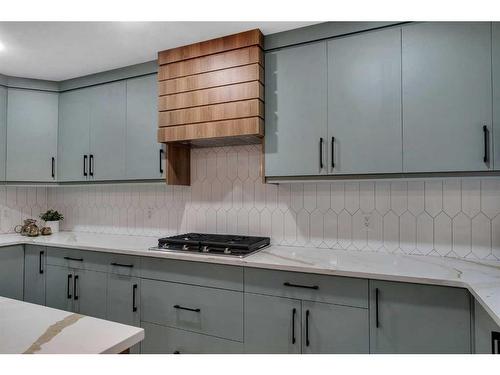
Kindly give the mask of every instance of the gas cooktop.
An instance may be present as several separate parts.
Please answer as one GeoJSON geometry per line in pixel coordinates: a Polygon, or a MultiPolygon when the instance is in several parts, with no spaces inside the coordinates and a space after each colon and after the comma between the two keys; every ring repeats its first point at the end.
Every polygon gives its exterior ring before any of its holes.
{"type": "Polygon", "coordinates": [[[269,245],[270,241],[270,237],[259,237],[251,236],[191,233],[162,238],[158,239],[158,247],[151,249],[159,251],[169,251],[215,255],[221,255],[239,257],[245,257],[269,245]]]}

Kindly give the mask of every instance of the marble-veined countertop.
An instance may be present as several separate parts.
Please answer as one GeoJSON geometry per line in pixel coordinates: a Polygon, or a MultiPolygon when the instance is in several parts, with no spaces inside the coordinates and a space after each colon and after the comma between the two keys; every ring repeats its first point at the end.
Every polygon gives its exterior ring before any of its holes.
{"type": "Polygon", "coordinates": [[[38,305],[7,298],[0,297],[0,354],[99,354],[104,353],[117,354],[131,347],[144,339],[144,330],[139,328],[38,305]]]}
{"type": "Polygon", "coordinates": [[[278,246],[271,246],[245,258],[234,258],[226,256],[156,251],[149,249],[157,245],[157,237],[150,237],[73,232],[61,232],[50,236],[30,238],[14,234],[0,235],[0,247],[4,246],[30,243],[49,246],[135,255],[215,263],[281,270],[354,277],[459,287],[467,288],[490,315],[500,327],[500,261],[485,261],[429,256],[406,255],[356,251],[278,246]]]}

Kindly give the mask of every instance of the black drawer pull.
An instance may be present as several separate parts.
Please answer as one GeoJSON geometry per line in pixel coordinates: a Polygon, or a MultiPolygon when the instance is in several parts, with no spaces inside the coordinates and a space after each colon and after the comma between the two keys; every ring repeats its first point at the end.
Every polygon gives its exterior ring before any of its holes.
{"type": "Polygon", "coordinates": [[[332,137],[331,140],[331,168],[334,169],[335,167],[335,137],[332,137]]]}
{"type": "Polygon", "coordinates": [[[82,262],[83,260],[83,258],[74,258],[66,256],[63,258],[66,260],[77,261],[82,262]]]}
{"type": "Polygon", "coordinates": [[[163,172],[162,161],[162,156],[164,152],[163,148],[162,150],[161,148],[159,151],[159,170],[160,174],[163,174],[164,170],[163,172]]]}
{"type": "Polygon", "coordinates": [[[174,354],[180,354],[180,351],[177,351],[177,350],[172,353],[174,354]]]}
{"type": "Polygon", "coordinates": [[[375,311],[376,327],[377,329],[380,325],[379,320],[379,290],[377,287],[375,290],[375,311]]]}
{"type": "Polygon", "coordinates": [[[78,300],[79,298],[78,293],[77,295],[77,290],[78,286],[77,285],[78,275],[75,275],[74,280],[74,300],[78,300]]]}
{"type": "Polygon", "coordinates": [[[491,337],[492,349],[492,354],[500,354],[500,332],[498,332],[492,331],[491,337]]]}
{"type": "Polygon", "coordinates": [[[306,312],[306,342],[306,346],[308,346],[310,345],[309,336],[309,317],[310,313],[308,309],[306,312]]]}
{"type": "Polygon", "coordinates": [[[295,322],[296,312],[296,308],[293,308],[292,313],[292,344],[295,344],[296,340],[295,333],[295,322]]]}
{"type": "Polygon", "coordinates": [[[39,254],[39,273],[42,274],[44,273],[43,265],[43,261],[44,251],[40,251],[39,254]]]}
{"type": "Polygon", "coordinates": [[[51,177],[54,178],[55,178],[55,159],[53,156],[51,159],[51,177]]]}
{"type": "Polygon", "coordinates": [[[136,300],[136,293],[138,286],[139,285],[135,284],[133,285],[132,298],[132,311],[135,312],[137,311],[136,300]]]}
{"type": "Polygon", "coordinates": [[[197,308],[194,309],[192,308],[183,307],[179,305],[174,305],[174,308],[182,310],[190,311],[199,313],[200,311],[201,313],[201,309],[197,308]]]}
{"type": "Polygon", "coordinates": [[[67,299],[71,299],[72,298],[72,294],[70,292],[70,288],[72,276],[72,274],[68,274],[67,279],[67,299]]]}
{"type": "Polygon", "coordinates": [[[87,160],[88,156],[86,155],[84,155],[83,160],[83,174],[85,177],[88,176],[87,169],[87,160]]]}
{"type": "Polygon", "coordinates": [[[323,169],[323,138],[321,137],[319,141],[319,164],[320,170],[323,169]]]}
{"type": "Polygon", "coordinates": [[[113,266],[124,267],[128,268],[132,268],[135,266],[132,264],[124,264],[113,262],[110,264],[113,266]]]}
{"type": "Polygon", "coordinates": [[[90,176],[94,176],[94,156],[91,154],[90,153],[89,160],[89,174],[90,176]]]}
{"type": "Polygon", "coordinates": [[[309,286],[305,285],[293,284],[285,281],[283,285],[289,287],[295,287],[300,288],[311,289],[318,290],[319,288],[319,286],[315,285],[309,286]]]}

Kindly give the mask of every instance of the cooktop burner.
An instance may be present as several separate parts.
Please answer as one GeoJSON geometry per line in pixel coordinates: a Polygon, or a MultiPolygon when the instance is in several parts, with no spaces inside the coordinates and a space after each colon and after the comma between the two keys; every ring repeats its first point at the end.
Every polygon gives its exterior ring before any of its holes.
{"type": "Polygon", "coordinates": [[[159,239],[157,248],[153,250],[189,252],[205,254],[212,254],[244,257],[265,247],[270,244],[270,237],[264,237],[247,236],[235,235],[207,234],[198,233],[188,233],[159,239]]]}

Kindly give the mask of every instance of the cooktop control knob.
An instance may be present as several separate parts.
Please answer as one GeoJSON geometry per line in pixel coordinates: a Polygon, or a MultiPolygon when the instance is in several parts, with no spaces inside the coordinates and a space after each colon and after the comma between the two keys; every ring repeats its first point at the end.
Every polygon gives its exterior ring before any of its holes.
{"type": "Polygon", "coordinates": [[[230,248],[225,248],[224,253],[225,254],[231,254],[231,252],[230,248]]]}
{"type": "Polygon", "coordinates": [[[182,247],[182,250],[189,250],[188,245],[184,244],[182,247]]]}
{"type": "Polygon", "coordinates": [[[210,252],[209,251],[209,250],[208,246],[203,246],[203,247],[202,251],[206,253],[210,252]]]}

